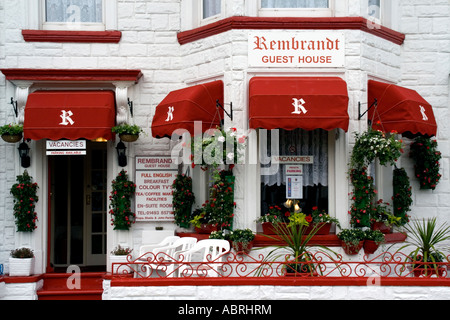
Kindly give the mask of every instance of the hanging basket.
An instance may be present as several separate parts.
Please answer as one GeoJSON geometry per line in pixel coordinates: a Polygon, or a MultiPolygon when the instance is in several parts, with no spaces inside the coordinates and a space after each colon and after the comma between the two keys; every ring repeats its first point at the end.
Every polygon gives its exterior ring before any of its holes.
{"type": "Polygon", "coordinates": [[[4,134],[1,136],[4,141],[10,143],[15,143],[19,142],[22,138],[22,134],[11,135],[7,134],[4,134]]]}
{"type": "Polygon", "coordinates": [[[134,142],[138,140],[139,136],[140,135],[128,134],[120,134],[119,137],[122,141],[127,142],[134,142]]]}

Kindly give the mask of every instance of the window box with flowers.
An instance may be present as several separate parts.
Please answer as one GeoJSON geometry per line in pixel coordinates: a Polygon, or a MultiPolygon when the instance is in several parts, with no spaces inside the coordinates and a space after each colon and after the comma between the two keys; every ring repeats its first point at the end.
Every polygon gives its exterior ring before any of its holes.
{"type": "Polygon", "coordinates": [[[15,143],[20,141],[22,139],[23,131],[23,126],[18,124],[8,124],[1,127],[0,128],[0,134],[2,138],[5,142],[11,143],[15,143]]]}
{"type": "Polygon", "coordinates": [[[400,224],[401,218],[394,216],[391,212],[389,208],[390,204],[388,203],[383,203],[383,199],[379,199],[372,209],[370,213],[371,229],[374,230],[378,230],[385,234],[392,233],[392,227],[400,224]]]}
{"type": "Polygon", "coordinates": [[[36,224],[37,220],[37,214],[35,211],[35,203],[38,202],[38,198],[37,194],[38,184],[32,181],[33,180],[26,170],[22,175],[17,176],[17,183],[12,186],[10,192],[14,198],[14,213],[16,226],[18,232],[33,232],[37,228],[36,224]]]}
{"type": "Polygon", "coordinates": [[[282,211],[281,207],[277,206],[278,205],[274,205],[269,207],[269,212],[256,220],[256,222],[262,223],[261,224],[264,234],[269,235],[273,235],[277,233],[274,227],[274,223],[280,224],[284,224],[289,221],[287,220],[291,214],[289,210],[282,211]]]}
{"type": "Polygon", "coordinates": [[[325,235],[329,234],[333,223],[338,227],[340,228],[340,224],[339,220],[333,217],[332,217],[323,210],[319,210],[318,207],[313,207],[312,212],[310,217],[311,221],[309,226],[306,231],[308,233],[312,231],[315,227],[317,225],[318,227],[316,233],[316,235],[325,235]]]}
{"type": "Polygon", "coordinates": [[[114,227],[114,230],[129,230],[131,226],[135,221],[135,214],[131,210],[131,198],[135,192],[136,186],[134,182],[128,179],[128,175],[126,171],[122,170],[118,175],[115,180],[112,181],[112,189],[110,197],[110,205],[111,223],[114,227]]]}

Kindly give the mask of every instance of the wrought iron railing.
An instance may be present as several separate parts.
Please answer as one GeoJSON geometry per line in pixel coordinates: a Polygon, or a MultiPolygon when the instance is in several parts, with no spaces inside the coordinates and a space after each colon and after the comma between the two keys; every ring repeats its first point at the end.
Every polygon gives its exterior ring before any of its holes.
{"type": "Polygon", "coordinates": [[[113,272],[112,277],[117,278],[131,277],[136,279],[201,278],[261,278],[284,277],[345,278],[366,278],[371,277],[394,278],[404,278],[449,279],[450,256],[446,258],[446,262],[432,262],[412,261],[411,257],[399,252],[392,253],[386,252],[368,256],[356,256],[344,261],[344,256],[338,254],[334,255],[322,252],[310,252],[295,259],[289,255],[285,255],[278,261],[271,261],[261,254],[250,254],[229,252],[214,260],[206,258],[205,261],[186,261],[181,253],[174,258],[164,254],[155,254],[149,253],[133,260],[130,255],[125,263],[112,263],[113,272]],[[358,261],[351,261],[356,257],[360,257],[358,261]]]}

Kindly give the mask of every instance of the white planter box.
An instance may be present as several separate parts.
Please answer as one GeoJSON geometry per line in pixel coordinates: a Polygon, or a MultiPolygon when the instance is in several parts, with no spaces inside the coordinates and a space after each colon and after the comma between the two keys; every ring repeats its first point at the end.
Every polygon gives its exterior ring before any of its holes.
{"type": "Polygon", "coordinates": [[[34,269],[34,258],[9,258],[9,276],[29,276],[33,273],[34,269]]]}
{"type": "Polygon", "coordinates": [[[129,256],[120,256],[110,255],[110,262],[112,266],[112,273],[115,274],[124,274],[131,273],[132,269],[129,267],[125,265],[114,265],[114,263],[126,263],[128,262],[127,257],[129,256]]]}

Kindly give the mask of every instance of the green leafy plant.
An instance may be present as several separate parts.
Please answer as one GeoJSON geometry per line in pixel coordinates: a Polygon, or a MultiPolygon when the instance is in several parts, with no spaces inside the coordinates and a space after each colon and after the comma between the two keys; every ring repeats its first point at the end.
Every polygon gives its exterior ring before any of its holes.
{"type": "Polygon", "coordinates": [[[115,180],[112,181],[112,189],[110,197],[110,205],[111,223],[114,227],[114,230],[129,230],[131,224],[135,222],[135,214],[131,210],[131,198],[135,192],[136,186],[133,181],[130,181],[126,171],[122,170],[118,175],[115,180]]]}
{"type": "Polygon", "coordinates": [[[263,223],[270,222],[268,223],[283,222],[287,222],[290,215],[290,211],[286,211],[284,214],[283,211],[280,206],[275,205],[269,206],[269,210],[267,214],[263,215],[255,221],[258,222],[263,223]]]}
{"type": "Polygon", "coordinates": [[[399,225],[403,225],[409,222],[409,217],[408,212],[411,210],[410,207],[413,201],[412,198],[412,189],[409,178],[404,168],[395,168],[393,175],[393,212],[395,216],[400,218],[399,225]]]}
{"type": "Polygon", "coordinates": [[[400,217],[395,217],[391,212],[389,203],[384,203],[382,199],[381,199],[377,201],[376,205],[373,206],[371,211],[370,214],[370,218],[371,222],[382,222],[386,224],[388,226],[399,225],[399,223],[401,219],[400,217]]]}
{"type": "Polygon", "coordinates": [[[415,140],[410,147],[410,156],[415,162],[415,176],[419,179],[420,189],[429,189],[434,190],[442,177],[439,172],[440,166],[441,153],[437,149],[437,141],[427,137],[419,136],[415,140]]]}
{"type": "Polygon", "coordinates": [[[209,166],[216,168],[222,164],[229,164],[234,166],[235,164],[242,163],[244,148],[245,150],[246,137],[242,136],[238,137],[237,131],[234,127],[226,131],[218,127],[212,131],[212,134],[206,134],[192,137],[191,148],[193,162],[191,166],[201,165],[205,170],[209,166]]]}
{"type": "Polygon", "coordinates": [[[224,240],[228,240],[229,238],[228,234],[223,231],[225,230],[220,230],[218,231],[212,231],[209,237],[209,239],[215,239],[224,240]]]}
{"type": "Polygon", "coordinates": [[[117,256],[126,256],[132,253],[133,250],[127,247],[122,247],[119,245],[111,251],[111,254],[117,256]]]}
{"type": "Polygon", "coordinates": [[[369,240],[373,241],[378,245],[384,242],[385,242],[385,236],[381,231],[377,230],[368,229],[364,231],[364,240],[369,240]]]}
{"type": "Polygon", "coordinates": [[[8,125],[1,126],[0,129],[0,135],[18,135],[23,133],[23,126],[19,124],[6,124],[8,125]]]}
{"type": "Polygon", "coordinates": [[[220,229],[231,229],[234,216],[234,209],[236,205],[234,201],[234,178],[231,170],[223,170],[218,172],[218,176],[214,177],[213,184],[210,191],[210,199],[208,204],[211,217],[211,219],[215,221],[220,229]]]}
{"type": "Polygon", "coordinates": [[[238,229],[231,231],[229,234],[229,240],[233,241],[234,242],[242,242],[247,243],[253,241],[255,237],[255,235],[252,230],[248,229],[238,229]]]}
{"type": "Polygon", "coordinates": [[[371,162],[372,163],[377,157],[381,165],[394,164],[403,152],[401,140],[397,141],[393,135],[388,136],[381,131],[369,129],[368,131],[361,134],[355,132],[355,143],[351,157],[351,164],[352,168],[360,168],[368,166],[371,162]]]}
{"type": "Polygon", "coordinates": [[[195,201],[195,197],[192,188],[192,178],[183,174],[178,174],[172,185],[173,193],[173,206],[175,221],[176,224],[180,226],[185,228],[189,227],[190,221],[192,218],[191,209],[192,211],[192,206],[195,201]]]}
{"type": "Polygon", "coordinates": [[[363,230],[358,228],[352,228],[350,229],[342,229],[337,235],[338,238],[342,241],[349,245],[353,245],[354,246],[358,245],[360,241],[364,240],[365,236],[365,234],[363,230]]]}
{"type": "MultiPolygon", "coordinates": [[[[317,271],[314,265],[315,258],[310,251],[311,246],[308,244],[319,229],[318,225],[314,226],[310,232],[306,233],[309,223],[307,220],[307,216],[301,211],[295,211],[289,218],[289,223],[274,223],[274,229],[277,237],[273,237],[269,235],[264,235],[264,236],[282,243],[269,252],[263,261],[274,261],[284,257],[285,262],[289,262],[286,266],[286,272],[291,273],[308,273],[312,274],[317,271]]],[[[317,245],[318,248],[332,252],[331,250],[326,247],[317,245]]],[[[260,268],[260,272],[263,272],[264,268],[260,268]]]]}
{"type": "Polygon", "coordinates": [[[312,206],[311,218],[312,218],[311,222],[314,223],[335,223],[337,227],[341,228],[340,227],[340,223],[338,219],[330,216],[325,210],[319,210],[317,206],[313,207],[312,206]]]}
{"type": "Polygon", "coordinates": [[[131,125],[126,123],[122,123],[124,124],[121,124],[112,128],[112,132],[121,135],[121,134],[138,135],[144,132],[138,125],[131,125]]]}
{"type": "Polygon", "coordinates": [[[34,257],[34,252],[30,248],[26,248],[25,247],[21,248],[15,249],[11,251],[10,255],[12,258],[25,259],[29,259],[34,257]]]}
{"type": "Polygon", "coordinates": [[[352,202],[349,213],[351,216],[350,222],[353,227],[370,227],[370,212],[372,208],[372,204],[376,193],[373,183],[373,179],[367,172],[366,166],[361,168],[355,168],[351,169],[350,173],[350,177],[353,188],[352,199],[351,197],[352,202]]]}
{"type": "Polygon", "coordinates": [[[14,214],[17,231],[22,232],[32,232],[37,228],[36,223],[38,219],[35,210],[35,205],[38,200],[37,192],[38,184],[33,182],[26,169],[22,175],[17,176],[17,183],[11,187],[10,192],[14,197],[14,214]]]}
{"type": "Polygon", "coordinates": [[[429,219],[415,220],[404,226],[407,235],[406,244],[398,249],[398,251],[411,247],[414,249],[408,254],[408,260],[413,262],[413,268],[424,268],[426,274],[428,269],[428,271],[437,270],[439,266],[437,263],[444,261],[445,257],[444,253],[438,249],[438,245],[450,239],[450,227],[445,223],[439,226],[438,227],[436,218],[431,218],[429,219]],[[429,265],[423,263],[431,263],[429,265]]]}

